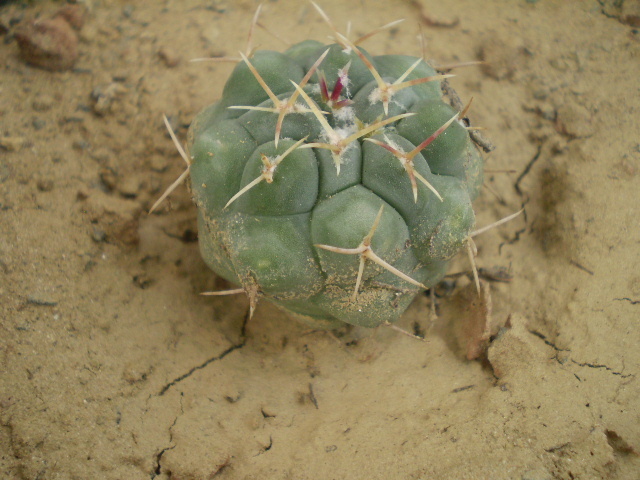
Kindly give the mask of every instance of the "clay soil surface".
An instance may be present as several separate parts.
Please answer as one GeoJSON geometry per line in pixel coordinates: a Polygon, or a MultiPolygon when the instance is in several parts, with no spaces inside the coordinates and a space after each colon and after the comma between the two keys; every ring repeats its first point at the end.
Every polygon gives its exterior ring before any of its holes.
{"type": "MultiPolygon", "coordinates": [[[[217,98],[233,64],[188,62],[191,58],[232,55],[245,48],[247,31],[258,3],[252,1],[177,0],[87,1],[88,15],[78,35],[78,57],[71,70],[55,72],[29,65],[19,54],[15,32],[32,16],[49,17],[65,4],[58,2],[5,2],[0,8],[0,208],[0,479],[517,479],[640,479],[640,32],[639,1],[496,0],[386,1],[321,2],[340,31],[352,20],[352,39],[399,17],[409,20],[366,41],[369,52],[421,55],[418,23],[423,26],[427,57],[440,65],[483,59],[489,64],[458,69],[452,83],[464,101],[475,97],[469,116],[498,147],[487,157],[486,187],[475,206],[480,227],[526,206],[526,214],[477,238],[479,267],[507,269],[511,282],[490,281],[494,322],[503,327],[478,360],[467,360],[456,335],[469,311],[468,278],[459,278],[453,291],[440,289],[435,320],[428,295],[420,295],[399,323],[402,328],[427,334],[425,343],[390,330],[317,332],[290,319],[264,301],[248,324],[243,296],[211,298],[198,293],[229,287],[206,268],[198,253],[195,209],[183,185],[151,216],[147,209],[185,168],[161,122],[165,112],[182,141],[193,115],[217,98]]],[[[265,2],[260,22],[279,38],[258,27],[254,41],[261,48],[281,49],[305,37],[325,40],[331,31],[308,3],[284,0],[265,2]]],[[[465,254],[451,266],[452,273],[470,269],[465,254]]]]}

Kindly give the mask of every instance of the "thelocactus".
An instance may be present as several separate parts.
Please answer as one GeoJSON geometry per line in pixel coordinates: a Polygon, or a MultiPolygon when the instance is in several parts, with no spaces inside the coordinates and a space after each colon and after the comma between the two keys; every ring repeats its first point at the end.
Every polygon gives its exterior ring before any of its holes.
{"type": "Polygon", "coordinates": [[[421,58],[405,55],[373,55],[336,32],[335,43],[328,46],[313,40],[302,41],[283,52],[257,50],[241,57],[223,89],[221,100],[201,111],[190,126],[186,158],[189,172],[193,197],[198,209],[199,240],[202,256],[213,271],[248,294],[252,310],[259,298],[265,298],[312,325],[330,328],[346,323],[368,327],[396,321],[417,293],[442,280],[449,259],[468,243],[475,220],[472,204],[483,181],[483,159],[462,120],[465,114],[450,107],[440,85],[445,78],[421,58]]]}

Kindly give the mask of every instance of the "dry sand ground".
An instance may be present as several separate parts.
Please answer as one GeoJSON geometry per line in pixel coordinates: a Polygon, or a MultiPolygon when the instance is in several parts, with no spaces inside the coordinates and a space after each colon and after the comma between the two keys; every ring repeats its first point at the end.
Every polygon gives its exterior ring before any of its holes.
{"type": "MultiPolygon", "coordinates": [[[[494,319],[512,326],[489,346],[487,362],[466,361],[451,333],[457,321],[456,296],[439,299],[440,315],[423,344],[385,328],[348,346],[286,318],[276,308],[263,303],[244,331],[245,299],[200,297],[197,293],[222,287],[200,259],[195,238],[195,211],[184,186],[153,216],[144,212],[184,168],[160,120],[166,111],[182,139],[196,111],[215,100],[232,65],[188,62],[188,58],[228,54],[244,47],[247,28],[257,4],[252,1],[177,0],[95,1],[80,36],[79,57],[73,72],[55,73],[28,66],[21,60],[11,31],[24,15],[52,13],[61,4],[48,1],[0,6],[5,42],[1,43],[0,126],[0,477],[4,479],[601,479],[640,479],[640,260],[640,90],[640,39],[637,1],[467,0],[423,1],[426,13],[439,20],[460,20],[453,28],[424,26],[429,57],[445,64],[484,56],[492,65],[458,70],[453,83],[464,100],[474,97],[471,119],[486,128],[497,148],[487,161],[488,170],[513,169],[515,174],[489,173],[486,182],[502,199],[486,190],[476,205],[479,226],[489,223],[526,204],[526,215],[478,238],[480,267],[510,267],[513,281],[492,284],[494,319]]],[[[337,0],[322,3],[340,29],[351,18],[355,35],[402,16],[411,20],[398,29],[372,38],[365,46],[372,52],[421,54],[417,38],[420,2],[361,0],[344,9],[337,0]]],[[[328,29],[306,2],[267,1],[261,22],[292,43],[306,37],[325,39],[328,29]]],[[[429,299],[422,296],[399,323],[406,329],[428,325],[429,299]]],[[[260,29],[256,41],[264,48],[284,48],[280,42],[260,29]]],[[[462,255],[452,270],[469,268],[462,255]]]]}

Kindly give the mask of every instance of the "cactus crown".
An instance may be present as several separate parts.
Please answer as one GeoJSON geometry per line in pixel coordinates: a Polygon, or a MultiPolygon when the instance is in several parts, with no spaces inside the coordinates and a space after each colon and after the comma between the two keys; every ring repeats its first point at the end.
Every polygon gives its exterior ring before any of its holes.
{"type": "MultiPolygon", "coordinates": [[[[187,170],[175,185],[189,172],[193,196],[198,208],[200,250],[206,263],[218,274],[248,293],[253,309],[258,297],[265,297],[297,317],[316,326],[333,327],[345,323],[371,327],[397,320],[417,293],[441,280],[448,260],[468,242],[475,218],[471,205],[482,183],[483,160],[461,120],[467,111],[456,111],[444,100],[440,83],[446,78],[420,58],[404,55],[373,55],[335,30],[335,43],[328,46],[309,39],[280,52],[246,49],[226,83],[220,101],[204,109],[193,121],[188,136],[187,170]]],[[[328,17],[317,7],[330,26],[328,17]]]]}

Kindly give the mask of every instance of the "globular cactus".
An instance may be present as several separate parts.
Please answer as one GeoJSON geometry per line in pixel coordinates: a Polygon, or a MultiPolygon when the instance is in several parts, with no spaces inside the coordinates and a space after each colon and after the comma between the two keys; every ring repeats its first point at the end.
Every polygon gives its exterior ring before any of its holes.
{"type": "Polygon", "coordinates": [[[336,43],[328,46],[307,39],[283,52],[257,51],[243,55],[224,87],[221,99],[201,112],[190,126],[187,145],[192,194],[198,208],[199,240],[202,256],[212,270],[248,294],[253,309],[258,298],[265,298],[312,325],[331,328],[347,323],[370,328],[397,320],[417,293],[442,280],[448,260],[466,245],[475,222],[472,206],[483,180],[483,160],[462,120],[464,113],[454,110],[442,95],[441,83],[444,78],[422,59],[405,55],[372,55],[336,32],[336,43]]]}

